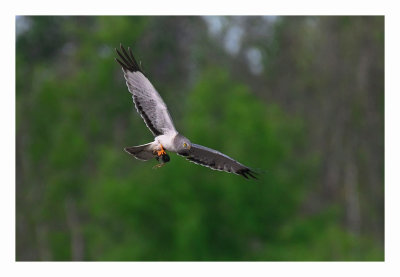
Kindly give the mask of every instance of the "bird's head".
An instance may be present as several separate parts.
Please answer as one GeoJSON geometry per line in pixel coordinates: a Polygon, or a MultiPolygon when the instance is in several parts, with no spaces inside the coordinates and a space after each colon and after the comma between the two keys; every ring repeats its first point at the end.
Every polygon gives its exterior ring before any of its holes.
{"type": "Polygon", "coordinates": [[[177,150],[177,151],[179,154],[183,154],[188,153],[192,146],[191,142],[187,138],[180,134],[177,134],[174,139],[174,145],[177,150]]]}

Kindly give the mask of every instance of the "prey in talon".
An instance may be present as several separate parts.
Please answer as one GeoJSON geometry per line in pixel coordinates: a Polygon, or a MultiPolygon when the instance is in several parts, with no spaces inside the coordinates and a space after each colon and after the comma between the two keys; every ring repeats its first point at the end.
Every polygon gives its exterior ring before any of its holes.
{"type": "Polygon", "coordinates": [[[152,168],[159,168],[163,166],[168,162],[170,161],[170,158],[168,154],[164,151],[164,153],[160,155],[156,156],[156,160],[160,163],[156,165],[152,168]]]}
{"type": "Polygon", "coordinates": [[[156,160],[160,163],[156,165],[152,168],[159,168],[163,166],[168,162],[170,161],[170,157],[169,156],[165,151],[162,145],[163,144],[159,144],[160,148],[161,149],[154,151],[154,155],[156,155],[156,160]]]}

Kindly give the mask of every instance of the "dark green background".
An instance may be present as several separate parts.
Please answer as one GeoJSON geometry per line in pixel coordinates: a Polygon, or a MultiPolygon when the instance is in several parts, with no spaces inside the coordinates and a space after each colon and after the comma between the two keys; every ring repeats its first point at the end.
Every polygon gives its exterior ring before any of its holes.
{"type": "Polygon", "coordinates": [[[16,17],[16,260],[318,260],[384,260],[384,17],[16,17]],[[136,160],[123,151],[124,147],[146,143],[154,139],[134,108],[113,49],[121,43],[131,47],[145,72],[168,106],[177,128],[193,142],[217,149],[262,172],[260,181],[249,181],[239,176],[215,171],[188,162],[172,153],[171,162],[161,169],[152,169],[156,161],[144,162],[136,160]]]}

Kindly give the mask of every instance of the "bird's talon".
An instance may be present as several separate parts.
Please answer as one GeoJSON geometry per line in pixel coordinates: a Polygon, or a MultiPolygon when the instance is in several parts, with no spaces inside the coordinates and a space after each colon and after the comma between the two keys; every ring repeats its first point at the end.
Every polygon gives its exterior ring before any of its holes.
{"type": "Polygon", "coordinates": [[[166,154],[165,150],[164,150],[162,145],[160,145],[161,149],[162,150],[157,151],[157,155],[160,156],[165,155],[166,154]]]}

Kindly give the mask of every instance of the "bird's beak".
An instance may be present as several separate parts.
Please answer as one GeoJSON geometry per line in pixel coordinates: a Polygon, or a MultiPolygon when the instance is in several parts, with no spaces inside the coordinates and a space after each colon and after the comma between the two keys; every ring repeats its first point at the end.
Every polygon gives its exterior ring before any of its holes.
{"type": "Polygon", "coordinates": [[[191,148],[191,145],[188,145],[188,150],[192,149],[191,148]]]}

